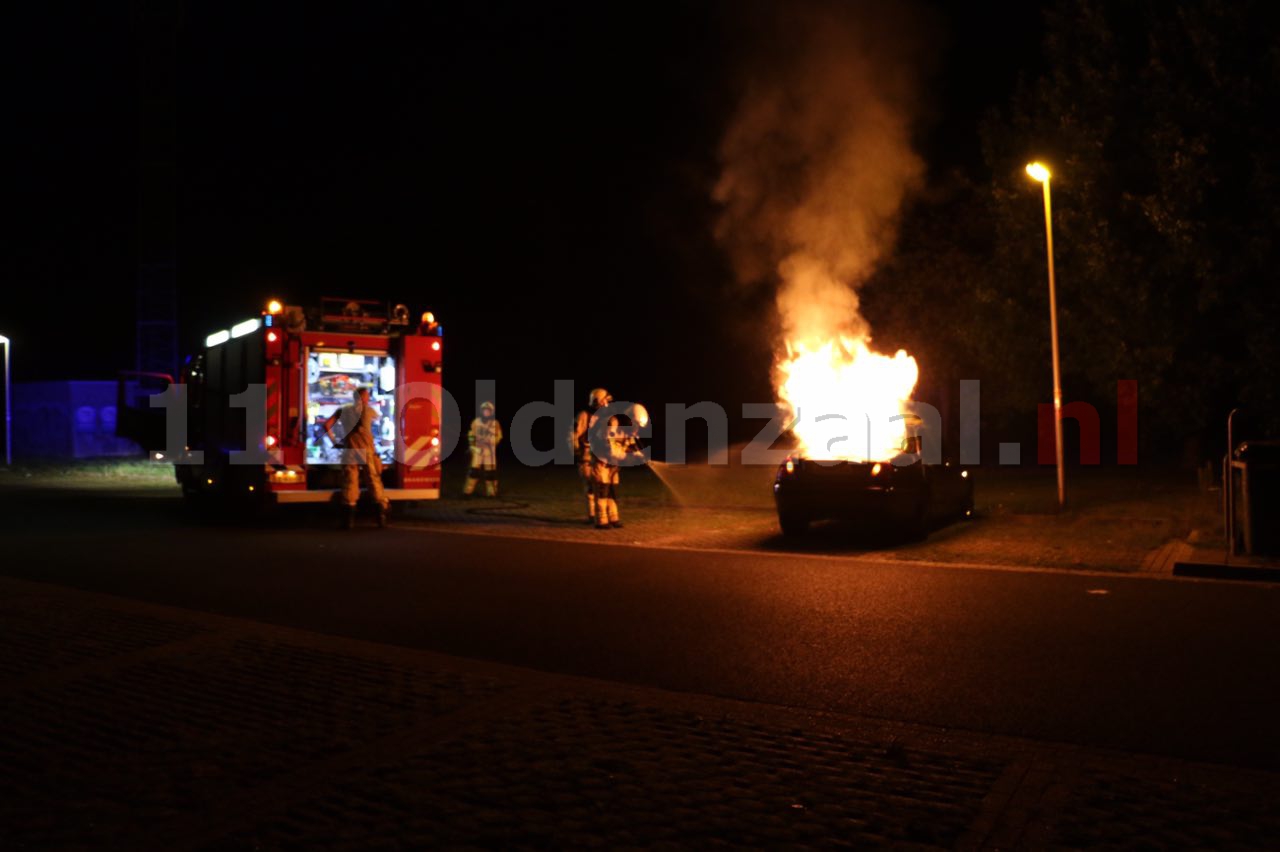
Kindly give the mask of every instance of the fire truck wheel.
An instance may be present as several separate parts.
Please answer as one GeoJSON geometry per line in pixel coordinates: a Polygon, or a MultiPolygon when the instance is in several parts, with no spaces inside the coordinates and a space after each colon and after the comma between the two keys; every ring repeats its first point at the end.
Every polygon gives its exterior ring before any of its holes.
{"type": "Polygon", "coordinates": [[[205,493],[193,482],[183,482],[182,489],[183,506],[189,511],[205,514],[212,502],[209,494],[205,493]]]}

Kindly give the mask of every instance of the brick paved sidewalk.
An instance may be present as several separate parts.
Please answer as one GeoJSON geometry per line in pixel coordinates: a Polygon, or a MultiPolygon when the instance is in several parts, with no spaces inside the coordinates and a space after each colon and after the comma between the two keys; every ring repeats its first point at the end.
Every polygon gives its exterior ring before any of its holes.
{"type": "Polygon", "coordinates": [[[1280,834],[1280,775],[795,710],[562,677],[0,578],[0,824],[8,849],[395,849],[433,846],[892,845],[918,848],[1171,847],[1269,847],[1280,834]]]}

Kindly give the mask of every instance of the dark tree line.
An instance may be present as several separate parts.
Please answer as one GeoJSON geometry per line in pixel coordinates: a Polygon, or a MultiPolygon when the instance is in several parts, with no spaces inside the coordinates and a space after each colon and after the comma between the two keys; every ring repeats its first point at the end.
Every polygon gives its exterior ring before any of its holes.
{"type": "Polygon", "coordinates": [[[899,253],[865,292],[866,308],[883,340],[910,346],[939,385],[980,377],[986,425],[1011,436],[1034,432],[1036,402],[1049,402],[1051,388],[1043,210],[1039,187],[1022,170],[1031,158],[1050,164],[1064,391],[1067,398],[1092,401],[1106,417],[1114,405],[1117,379],[1138,379],[1142,440],[1147,452],[1190,459],[1220,454],[1226,414],[1236,404],[1263,410],[1279,408],[1280,348],[1276,334],[1280,297],[1274,276],[1280,183],[1280,47],[1265,3],[1062,0],[1047,14],[1043,75],[1022,80],[1008,105],[986,117],[980,129],[987,175],[954,175],[920,199],[903,224],[899,253]]]}

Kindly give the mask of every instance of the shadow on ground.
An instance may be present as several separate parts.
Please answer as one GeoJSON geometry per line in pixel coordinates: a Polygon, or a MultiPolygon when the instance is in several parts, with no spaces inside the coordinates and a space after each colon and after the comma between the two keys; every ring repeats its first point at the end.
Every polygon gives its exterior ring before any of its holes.
{"type": "MultiPolygon", "coordinates": [[[[865,553],[918,544],[924,541],[904,528],[864,521],[829,521],[814,524],[804,536],[788,537],[779,531],[760,540],[758,545],[761,549],[782,552],[811,553],[865,553]]],[[[939,536],[963,536],[974,529],[977,520],[941,519],[930,525],[927,539],[934,540],[939,536]]]]}

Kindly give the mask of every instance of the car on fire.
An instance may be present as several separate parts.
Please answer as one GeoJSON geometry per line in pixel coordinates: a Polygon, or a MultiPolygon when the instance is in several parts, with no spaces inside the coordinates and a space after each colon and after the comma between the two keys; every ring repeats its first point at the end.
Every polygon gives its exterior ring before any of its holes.
{"type": "Polygon", "coordinates": [[[951,519],[971,518],[974,506],[974,487],[970,471],[948,462],[931,464],[925,462],[921,435],[906,435],[898,453],[883,461],[858,461],[806,458],[802,453],[789,456],[778,468],[773,488],[780,526],[786,537],[802,536],[816,520],[865,521],[894,528],[913,538],[924,538],[935,524],[951,519]]]}

